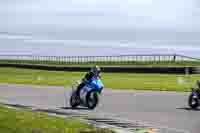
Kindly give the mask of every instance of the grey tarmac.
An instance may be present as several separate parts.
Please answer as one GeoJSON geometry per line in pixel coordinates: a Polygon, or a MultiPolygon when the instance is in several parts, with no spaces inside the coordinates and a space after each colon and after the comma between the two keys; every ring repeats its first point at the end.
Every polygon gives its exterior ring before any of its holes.
{"type": "MultiPolygon", "coordinates": [[[[101,97],[100,98],[100,102],[98,106],[95,110],[87,110],[79,107],[76,111],[92,115],[107,116],[113,117],[118,119],[122,119],[130,121],[135,121],[149,125],[154,125],[155,127],[159,127],[171,129],[178,132],[187,133],[200,133],[200,110],[192,110],[188,108],[187,101],[189,93],[166,92],[148,91],[122,90],[114,90],[105,88],[101,97]]],[[[0,102],[7,103],[17,104],[36,107],[41,108],[54,108],[58,110],[71,110],[69,106],[69,102],[70,90],[63,87],[51,87],[47,86],[43,87],[39,86],[19,85],[12,85],[4,84],[0,86],[0,102]]]]}

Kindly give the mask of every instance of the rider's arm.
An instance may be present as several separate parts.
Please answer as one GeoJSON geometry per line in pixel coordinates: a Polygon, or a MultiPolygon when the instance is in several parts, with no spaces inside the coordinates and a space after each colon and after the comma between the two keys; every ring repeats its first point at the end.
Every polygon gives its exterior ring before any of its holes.
{"type": "Polygon", "coordinates": [[[92,77],[93,79],[94,74],[92,72],[88,72],[85,76],[84,79],[87,81],[91,82],[92,77]]]}

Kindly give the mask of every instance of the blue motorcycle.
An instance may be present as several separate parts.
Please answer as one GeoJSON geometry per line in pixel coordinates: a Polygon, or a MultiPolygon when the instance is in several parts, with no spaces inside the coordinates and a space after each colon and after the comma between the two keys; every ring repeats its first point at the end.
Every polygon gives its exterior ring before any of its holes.
{"type": "Polygon", "coordinates": [[[198,89],[196,89],[192,88],[192,92],[189,97],[188,101],[188,105],[193,109],[195,109],[199,106],[200,94],[200,90],[198,89]]]}
{"type": "Polygon", "coordinates": [[[80,91],[80,96],[77,96],[76,94],[76,90],[79,83],[80,85],[80,82],[78,82],[74,85],[72,87],[72,91],[70,99],[70,104],[72,108],[76,108],[78,106],[82,106],[86,107],[90,109],[94,109],[97,105],[99,102],[99,96],[101,93],[104,86],[100,78],[93,78],[91,82],[86,84],[80,91]]]}

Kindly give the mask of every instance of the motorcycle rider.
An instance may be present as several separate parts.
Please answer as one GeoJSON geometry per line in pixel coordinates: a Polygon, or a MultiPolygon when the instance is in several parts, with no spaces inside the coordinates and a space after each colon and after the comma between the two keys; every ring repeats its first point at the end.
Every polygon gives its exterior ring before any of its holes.
{"type": "Polygon", "coordinates": [[[96,65],[97,66],[93,66],[89,72],[87,72],[82,80],[82,81],[77,88],[77,89],[76,93],[79,98],[80,96],[80,91],[86,84],[91,82],[93,77],[99,77],[100,79],[100,75],[101,71],[100,67],[96,65]]]}

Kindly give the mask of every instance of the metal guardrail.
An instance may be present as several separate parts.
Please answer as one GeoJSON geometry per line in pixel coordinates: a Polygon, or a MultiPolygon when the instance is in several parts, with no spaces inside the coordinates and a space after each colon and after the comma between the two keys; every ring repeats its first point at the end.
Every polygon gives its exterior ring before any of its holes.
{"type": "MultiPolygon", "coordinates": [[[[168,66],[162,67],[145,67],[138,66],[140,67],[134,66],[136,67],[130,66],[101,66],[101,68],[103,72],[107,72],[118,73],[118,72],[123,73],[147,73],[172,74],[199,74],[200,72],[200,68],[198,67],[182,67],[184,66],[179,67],[173,66],[175,67],[166,67],[168,66]]],[[[0,67],[11,67],[18,68],[35,69],[41,70],[56,71],[70,71],[81,72],[85,72],[90,70],[90,67],[88,66],[57,66],[53,65],[31,64],[0,64],[0,67]]]]}
{"type": "Polygon", "coordinates": [[[126,55],[108,56],[50,56],[24,55],[0,55],[0,61],[14,61],[19,63],[22,61],[29,61],[33,62],[34,61],[46,63],[44,62],[52,62],[72,64],[91,63],[122,63],[127,62],[125,63],[144,62],[166,62],[187,61],[200,61],[200,59],[190,57],[181,55],[173,54],[157,54],[151,55],[145,54],[147,55],[126,55]]]}

